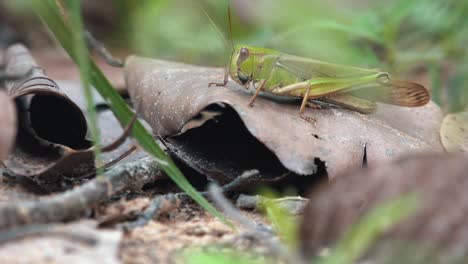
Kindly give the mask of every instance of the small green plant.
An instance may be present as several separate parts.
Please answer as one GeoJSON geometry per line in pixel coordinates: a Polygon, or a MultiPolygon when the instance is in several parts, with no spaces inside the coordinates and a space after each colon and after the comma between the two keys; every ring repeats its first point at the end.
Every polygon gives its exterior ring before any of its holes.
{"type": "Polygon", "coordinates": [[[298,235],[299,225],[299,221],[298,217],[289,214],[275,202],[279,196],[278,194],[273,191],[269,189],[264,189],[260,192],[262,193],[261,205],[263,212],[267,219],[271,224],[283,242],[288,246],[290,250],[295,251],[298,249],[299,239],[298,235]]]}
{"type": "Polygon", "coordinates": [[[181,263],[192,264],[216,264],[220,263],[227,264],[264,264],[271,263],[271,260],[269,261],[264,258],[247,253],[243,252],[239,252],[231,248],[222,248],[212,246],[214,247],[196,248],[190,248],[181,253],[180,259],[182,260],[181,263]]]}

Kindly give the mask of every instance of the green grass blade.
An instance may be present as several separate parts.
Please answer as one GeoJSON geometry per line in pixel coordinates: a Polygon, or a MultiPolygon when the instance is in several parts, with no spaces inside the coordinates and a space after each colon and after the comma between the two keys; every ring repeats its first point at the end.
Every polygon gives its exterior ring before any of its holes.
{"type": "MultiPolygon", "coordinates": [[[[156,159],[162,168],[175,183],[205,209],[225,223],[231,225],[199,192],[194,189],[171,159],[165,152],[161,150],[152,136],[137,119],[132,130],[132,135],[142,148],[156,159]]],[[[54,0],[34,0],[30,2],[36,13],[53,34],[72,59],[76,62],[80,60],[73,51],[73,35],[69,27],[63,19],[59,10],[54,0]]],[[[101,95],[119,120],[124,124],[128,124],[134,115],[123,99],[116,91],[91,58],[87,56],[85,59],[89,64],[90,82],[101,95]]]]}
{"type": "Polygon", "coordinates": [[[96,159],[97,167],[100,171],[96,172],[99,176],[101,174],[102,166],[100,156],[100,136],[94,100],[92,93],[92,88],[90,82],[90,73],[89,60],[86,59],[89,55],[85,41],[83,37],[83,24],[81,16],[81,6],[79,0],[67,0],[68,6],[70,13],[70,27],[72,28],[73,42],[73,49],[72,51],[77,59],[76,63],[79,67],[80,75],[81,80],[87,105],[87,112],[90,123],[90,127],[94,148],[94,152],[96,159]]]}

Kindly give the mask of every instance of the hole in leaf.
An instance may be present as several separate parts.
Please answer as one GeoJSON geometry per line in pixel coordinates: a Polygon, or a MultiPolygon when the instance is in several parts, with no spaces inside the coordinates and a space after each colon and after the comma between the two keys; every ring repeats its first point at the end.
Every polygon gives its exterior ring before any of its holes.
{"type": "MultiPolygon", "coordinates": [[[[223,184],[229,182],[246,170],[257,169],[261,174],[254,179],[255,183],[268,183],[272,186],[283,188],[287,186],[296,188],[300,192],[306,191],[310,186],[327,175],[325,163],[318,158],[314,160],[318,171],[312,175],[299,175],[290,171],[284,167],[275,154],[262,143],[252,136],[234,109],[228,106],[224,107],[212,105],[204,110],[221,111],[223,113],[205,122],[202,126],[188,130],[182,134],[166,139],[166,144],[175,155],[197,171],[223,184]]],[[[257,188],[258,184],[249,184],[249,187],[257,188]]]]}
{"type": "Polygon", "coordinates": [[[78,108],[74,107],[65,99],[61,97],[53,95],[36,95],[31,99],[31,103],[29,108],[31,125],[36,134],[40,137],[48,141],[64,145],[74,149],[86,149],[91,146],[90,142],[86,139],[87,127],[86,122],[83,118],[78,108]]]}

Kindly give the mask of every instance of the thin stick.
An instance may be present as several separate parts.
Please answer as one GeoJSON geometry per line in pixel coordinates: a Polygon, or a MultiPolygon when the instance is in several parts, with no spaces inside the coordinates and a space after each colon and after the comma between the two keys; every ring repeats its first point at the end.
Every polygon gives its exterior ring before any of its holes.
{"type": "Polygon", "coordinates": [[[238,210],[226,199],[222,193],[222,189],[215,184],[210,184],[208,189],[208,193],[210,197],[217,206],[218,208],[222,209],[223,213],[233,220],[238,223],[245,228],[251,230],[257,230],[257,225],[253,222],[247,218],[238,210]]]}
{"type": "Polygon", "coordinates": [[[100,177],[94,179],[75,189],[59,194],[55,196],[37,201],[31,201],[7,204],[0,207],[0,230],[18,226],[22,226],[30,224],[50,223],[76,219],[84,213],[87,209],[91,208],[116,193],[123,190],[140,190],[144,184],[163,178],[159,165],[151,157],[146,157],[135,161],[117,166],[105,173],[100,177]]]}
{"type": "MultiPolygon", "coordinates": [[[[176,194],[172,194],[160,195],[154,198],[151,204],[144,212],[139,215],[138,219],[132,222],[124,223],[120,225],[125,231],[130,231],[137,227],[141,227],[146,225],[150,221],[160,215],[171,211],[178,207],[181,203],[181,199],[189,198],[188,194],[184,193],[178,193],[176,194]]],[[[258,175],[259,171],[254,169],[243,172],[241,175],[222,187],[221,189],[222,193],[227,193],[246,183],[249,179],[258,175]]],[[[209,192],[201,192],[202,196],[207,196],[209,192]]]]}
{"type": "Polygon", "coordinates": [[[286,197],[275,199],[273,199],[257,195],[247,195],[241,194],[236,201],[236,206],[241,209],[248,210],[262,210],[265,204],[272,203],[276,204],[280,208],[286,212],[287,214],[296,216],[298,215],[302,215],[307,204],[309,200],[305,198],[297,196],[298,197],[286,197]]]}
{"type": "Polygon", "coordinates": [[[148,222],[162,214],[167,213],[173,210],[179,206],[181,202],[176,195],[172,194],[168,194],[164,195],[160,195],[155,198],[149,206],[145,210],[136,220],[132,222],[128,222],[119,226],[126,231],[130,231],[137,227],[145,226],[148,222]]]}
{"type": "Polygon", "coordinates": [[[240,176],[239,176],[230,182],[226,184],[221,187],[223,193],[229,192],[235,189],[249,180],[254,177],[259,175],[259,171],[255,169],[251,170],[244,171],[240,176]]]}
{"type": "MultiPolygon", "coordinates": [[[[104,59],[106,63],[112,66],[121,68],[125,65],[122,60],[113,56],[101,42],[94,38],[92,34],[88,30],[84,30],[84,34],[83,36],[86,43],[89,49],[96,51],[97,54],[104,59]]],[[[69,23],[69,13],[65,7],[62,0],[55,0],[56,4],[59,8],[59,10],[64,19],[65,23],[69,23]]]]}
{"type": "Polygon", "coordinates": [[[269,229],[255,223],[247,218],[226,199],[222,193],[222,189],[214,184],[209,185],[209,193],[210,197],[217,206],[230,218],[235,221],[248,230],[249,231],[243,235],[250,235],[251,232],[253,236],[261,240],[269,246],[272,250],[274,252],[288,263],[299,263],[298,258],[290,253],[282,244],[278,242],[277,236],[269,229]]]}
{"type": "Polygon", "coordinates": [[[87,44],[89,48],[97,53],[100,57],[104,59],[106,63],[110,65],[115,67],[122,68],[124,65],[123,61],[119,58],[114,57],[101,42],[94,38],[94,37],[89,31],[85,30],[84,33],[84,37],[87,44]]]}

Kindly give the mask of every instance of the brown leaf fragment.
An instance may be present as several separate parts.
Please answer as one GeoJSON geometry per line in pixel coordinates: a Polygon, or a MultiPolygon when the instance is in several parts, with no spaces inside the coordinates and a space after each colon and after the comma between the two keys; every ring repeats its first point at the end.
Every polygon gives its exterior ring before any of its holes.
{"type": "Polygon", "coordinates": [[[26,48],[21,45],[14,45],[7,49],[5,56],[6,72],[12,75],[26,75],[22,79],[6,82],[7,94],[15,100],[18,114],[18,133],[14,150],[4,162],[9,171],[17,175],[32,177],[41,182],[55,181],[65,176],[70,177],[87,173],[94,170],[94,157],[92,152],[85,150],[91,147],[91,143],[86,139],[87,127],[86,119],[80,109],[65,95],[61,91],[57,84],[46,76],[44,70],[38,66],[26,48]]]}
{"type": "MultiPolygon", "coordinates": [[[[119,121],[108,107],[105,101],[97,92],[93,91],[94,101],[96,105],[98,113],[98,121],[101,143],[103,146],[107,146],[115,141],[118,137],[123,135],[124,131],[119,121]]],[[[67,80],[56,80],[62,92],[74,102],[81,110],[85,114],[87,106],[84,96],[81,82],[67,80]]],[[[118,158],[133,146],[133,142],[128,138],[123,144],[121,144],[117,150],[108,152],[101,153],[101,158],[103,163],[106,164],[118,158]]],[[[138,149],[132,153],[124,159],[127,161],[133,161],[147,155],[142,151],[138,149]]]]}
{"type": "Polygon", "coordinates": [[[0,90],[0,105],[2,110],[0,112],[0,161],[4,159],[10,152],[14,144],[17,126],[16,111],[15,107],[12,100],[8,97],[4,91],[0,90]]]}
{"type": "Polygon", "coordinates": [[[440,131],[440,135],[442,143],[445,148],[448,152],[468,152],[468,111],[464,111],[462,112],[454,113],[446,115],[443,120],[440,131]]]}
{"type": "Polygon", "coordinates": [[[386,201],[408,194],[415,194],[418,199],[418,207],[415,212],[389,230],[367,251],[366,255],[376,258],[381,257],[380,253],[388,254],[388,250],[393,250],[393,262],[377,262],[381,263],[415,263],[397,260],[397,256],[403,258],[411,256],[421,257],[422,262],[417,263],[455,263],[453,262],[438,262],[433,259],[429,261],[430,256],[438,258],[446,257],[463,258],[468,258],[468,223],[466,219],[468,208],[468,197],[466,191],[468,184],[467,172],[468,168],[468,156],[464,155],[442,154],[427,154],[402,157],[390,163],[367,169],[356,170],[339,177],[336,180],[314,189],[309,196],[309,203],[305,210],[300,230],[301,242],[301,248],[303,255],[309,258],[315,256],[324,248],[333,246],[352,225],[356,223],[373,208],[386,201]]]}
{"type": "MultiPolygon", "coordinates": [[[[87,122],[84,114],[86,105],[81,86],[75,82],[62,82],[62,88],[53,80],[47,77],[45,70],[39,67],[27,49],[21,45],[14,45],[7,49],[5,56],[7,74],[20,76],[24,75],[22,79],[6,82],[7,94],[15,100],[19,121],[15,147],[4,163],[10,173],[16,175],[29,177],[39,184],[45,186],[50,190],[67,188],[69,180],[78,180],[82,177],[92,176],[95,171],[94,155],[91,142],[89,139],[87,122]]],[[[102,126],[100,130],[104,148],[122,135],[123,131],[120,124],[110,111],[99,111],[98,118],[102,126]]],[[[121,138],[118,144],[121,148],[103,155],[103,160],[106,164],[118,158],[125,153],[132,147],[132,143],[121,138]]],[[[96,104],[104,104],[103,99],[95,94],[96,104]]],[[[133,158],[142,157],[141,153],[136,153],[133,158]]]]}
{"type": "Polygon", "coordinates": [[[366,115],[348,110],[330,106],[319,109],[307,109],[303,117],[299,117],[297,98],[289,98],[273,96],[263,96],[255,101],[253,108],[248,106],[251,94],[231,80],[226,87],[208,87],[210,82],[219,81],[223,76],[223,69],[203,67],[130,56],[126,61],[125,74],[130,96],[136,110],[151,126],[156,134],[171,144],[176,153],[198,170],[207,171],[209,176],[214,178],[229,175],[239,175],[243,170],[258,169],[263,174],[262,168],[257,167],[264,161],[270,166],[275,166],[276,176],[290,171],[298,175],[308,175],[316,173],[323,167],[329,177],[333,178],[340,173],[362,165],[364,145],[367,145],[367,161],[371,167],[383,161],[392,160],[403,154],[417,152],[442,151],[438,131],[442,117],[440,109],[432,102],[423,107],[409,108],[379,104],[376,114],[366,115]],[[202,127],[198,121],[196,128],[188,130],[192,126],[194,118],[199,118],[199,114],[206,110],[222,112],[209,121],[204,118],[202,127]],[[189,131],[199,131],[212,123],[230,129],[218,130],[203,138],[196,132],[188,136],[189,131]],[[247,146],[236,156],[244,156],[245,166],[236,169],[237,160],[228,154],[242,144],[247,146]],[[254,146],[249,137],[264,147],[266,151],[261,152],[249,151],[249,146],[254,146]],[[235,134],[241,134],[249,142],[235,141],[235,134]],[[194,142],[198,142],[203,148],[194,147],[194,142]],[[269,151],[275,158],[266,158],[269,151]],[[241,122],[233,124],[235,118],[241,122]],[[241,133],[245,126],[246,133],[241,133]],[[211,152],[205,148],[212,148],[211,152]]]}

